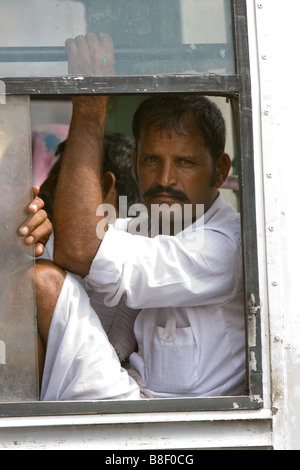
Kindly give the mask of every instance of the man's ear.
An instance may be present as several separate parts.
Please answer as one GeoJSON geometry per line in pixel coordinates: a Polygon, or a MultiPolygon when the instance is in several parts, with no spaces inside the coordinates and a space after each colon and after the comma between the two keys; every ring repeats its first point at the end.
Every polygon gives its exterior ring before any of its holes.
{"type": "Polygon", "coordinates": [[[104,173],[102,180],[103,192],[103,198],[105,203],[109,203],[114,205],[116,208],[117,200],[116,179],[115,174],[109,171],[104,173]]]}
{"type": "Polygon", "coordinates": [[[227,179],[229,172],[231,168],[231,160],[228,154],[224,153],[222,154],[221,154],[217,160],[216,165],[216,187],[219,188],[224,184],[227,179]]]}
{"type": "Polygon", "coordinates": [[[134,148],[132,154],[132,168],[134,177],[136,181],[137,182],[138,182],[137,167],[137,150],[138,149],[134,148]]]}

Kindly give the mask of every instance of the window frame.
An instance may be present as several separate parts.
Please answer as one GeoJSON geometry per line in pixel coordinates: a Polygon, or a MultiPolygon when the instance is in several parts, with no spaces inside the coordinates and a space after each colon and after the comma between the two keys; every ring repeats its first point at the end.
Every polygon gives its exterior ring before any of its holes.
{"type": "Polygon", "coordinates": [[[214,397],[203,398],[157,399],[134,401],[40,402],[0,403],[0,417],[20,417],[57,415],[147,413],[156,412],[252,410],[264,408],[263,390],[261,336],[261,323],[259,299],[258,257],[256,223],[255,192],[253,153],[252,107],[246,0],[232,0],[232,11],[236,67],[236,75],[217,75],[213,74],[195,75],[180,75],[103,77],[80,77],[10,78],[0,78],[5,83],[7,95],[26,95],[32,98],[55,98],[77,94],[93,94],[118,95],[166,93],[200,93],[207,96],[223,96],[231,101],[236,130],[239,159],[239,173],[241,204],[243,242],[246,327],[248,343],[248,395],[242,396],[214,397]]]}

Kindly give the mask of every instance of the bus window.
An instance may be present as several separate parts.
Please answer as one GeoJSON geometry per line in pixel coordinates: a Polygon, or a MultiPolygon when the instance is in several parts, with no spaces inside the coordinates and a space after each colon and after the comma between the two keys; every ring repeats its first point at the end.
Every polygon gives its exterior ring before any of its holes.
{"type": "MultiPolygon", "coordinates": [[[[16,120],[13,113],[6,116],[12,127],[12,131],[0,121],[3,138],[0,142],[1,168],[8,164],[2,187],[5,191],[1,201],[1,217],[7,206],[2,203],[8,198],[8,183],[23,172],[10,202],[15,204],[12,210],[14,224],[18,223],[28,202],[32,181],[28,159],[31,153],[28,103],[31,99],[32,126],[40,124],[69,124],[69,118],[61,119],[60,111],[70,117],[70,96],[78,94],[107,94],[111,96],[107,122],[109,130],[130,133],[129,123],[137,103],[149,94],[170,93],[198,93],[215,100],[222,110],[227,122],[229,153],[233,158],[233,171],[222,192],[241,214],[242,221],[246,327],[251,329],[248,338],[248,388],[242,396],[200,398],[172,400],[142,400],[137,403],[84,403],[73,405],[69,403],[55,404],[55,413],[101,413],[190,410],[256,409],[263,407],[259,298],[253,156],[250,73],[248,55],[246,1],[242,0],[105,0],[32,0],[28,1],[12,0],[8,3],[0,0],[0,74],[6,94],[6,104],[0,104],[0,110],[9,113],[16,99],[22,108],[16,120]],[[67,59],[64,45],[65,40],[89,32],[106,32],[111,35],[115,48],[115,70],[114,75],[103,77],[68,75],[67,59]],[[15,137],[14,144],[20,146],[20,152],[5,146],[11,131],[15,137]],[[43,120],[51,108],[52,120],[43,120]],[[25,131],[28,140],[20,140],[25,131]]],[[[14,246],[8,245],[9,228],[14,233],[15,227],[2,218],[5,222],[0,226],[1,266],[2,274],[0,306],[0,372],[10,370],[10,377],[1,381],[13,381],[20,368],[25,372],[24,360],[32,368],[26,372],[31,391],[19,397],[19,401],[37,401],[36,346],[34,314],[35,310],[33,280],[24,275],[33,264],[32,257],[20,250],[16,240],[14,246]],[[17,336],[11,322],[7,320],[8,306],[20,306],[19,293],[22,299],[23,317],[28,319],[28,331],[23,327],[22,341],[30,348],[30,353],[14,357],[15,368],[9,367],[11,350],[9,335],[17,336]],[[8,280],[12,283],[8,290],[8,280]]],[[[36,403],[35,413],[53,413],[52,405],[36,403]]],[[[18,401],[13,392],[6,392],[0,401],[18,401]]],[[[4,416],[5,406],[0,405],[4,416]]]]}
{"type": "MultiPolygon", "coordinates": [[[[2,61],[0,68],[0,76],[53,76],[66,75],[68,71],[64,43],[66,39],[90,32],[107,32],[113,37],[115,49],[115,71],[118,76],[123,75],[194,74],[213,73],[230,75],[235,73],[230,0],[165,0],[131,0],[127,1],[119,0],[110,1],[106,0],[31,0],[27,2],[20,0],[12,0],[1,9],[0,38],[2,61]]],[[[5,4],[2,0],[0,6],[5,4]]]]}
{"type": "Polygon", "coordinates": [[[29,153],[30,132],[29,109],[29,99],[24,97],[7,97],[6,104],[0,105],[0,192],[1,196],[0,213],[0,385],[0,401],[26,401],[38,399],[38,385],[36,347],[35,301],[33,280],[29,274],[34,261],[32,255],[31,249],[23,246],[18,239],[17,232],[21,219],[21,225],[26,219],[26,213],[24,209],[31,199],[31,157],[29,153]]]}

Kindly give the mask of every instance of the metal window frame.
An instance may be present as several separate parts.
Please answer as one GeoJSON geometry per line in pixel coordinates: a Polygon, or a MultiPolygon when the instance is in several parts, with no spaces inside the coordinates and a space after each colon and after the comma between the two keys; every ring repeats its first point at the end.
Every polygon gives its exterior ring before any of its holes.
{"type": "Polygon", "coordinates": [[[41,402],[0,403],[0,417],[94,414],[112,414],[160,412],[200,411],[258,410],[264,407],[263,391],[261,336],[261,324],[259,300],[258,259],[256,226],[255,189],[253,157],[252,113],[250,70],[247,27],[247,13],[246,0],[232,0],[232,11],[236,60],[236,75],[222,76],[213,74],[193,75],[106,77],[102,78],[92,77],[1,78],[5,82],[7,95],[28,95],[32,97],[41,97],[54,98],[76,94],[107,94],[111,95],[169,93],[199,93],[212,96],[224,96],[231,101],[236,126],[239,155],[239,172],[241,203],[244,263],[245,307],[248,338],[248,394],[244,396],[199,398],[157,399],[134,401],[41,402]]]}

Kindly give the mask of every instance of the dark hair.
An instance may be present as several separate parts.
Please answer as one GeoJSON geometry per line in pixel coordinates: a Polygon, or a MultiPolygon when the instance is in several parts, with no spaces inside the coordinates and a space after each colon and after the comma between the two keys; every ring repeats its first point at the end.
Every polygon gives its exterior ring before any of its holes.
{"type": "Polygon", "coordinates": [[[132,152],[134,148],[134,143],[133,139],[120,133],[106,132],[105,134],[103,158],[103,174],[108,171],[113,172],[116,178],[116,188],[119,196],[127,196],[128,208],[135,203],[139,202],[139,190],[132,171],[132,152]]]}
{"type": "MultiPolygon", "coordinates": [[[[102,174],[108,171],[113,172],[116,178],[116,189],[119,196],[127,196],[128,207],[140,201],[138,187],[133,175],[131,159],[134,143],[133,139],[120,133],[106,132],[104,140],[103,163],[102,174]]],[[[39,196],[45,201],[45,209],[48,214],[49,219],[53,220],[53,208],[57,182],[66,145],[66,140],[58,145],[56,152],[57,159],[51,169],[45,182],[42,184],[39,196]]],[[[117,197],[117,204],[119,202],[117,197]]]]}
{"type": "Polygon", "coordinates": [[[220,110],[212,101],[203,96],[197,95],[157,95],[149,98],[142,102],[136,111],[133,120],[132,127],[136,148],[142,131],[146,127],[156,125],[158,130],[165,130],[170,134],[174,129],[180,134],[189,131],[183,126],[185,117],[192,117],[194,120],[199,130],[199,134],[203,137],[204,143],[210,151],[214,165],[219,156],[224,152],[226,137],[226,127],[224,119],[220,110]]]}

